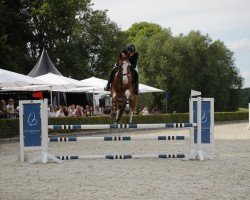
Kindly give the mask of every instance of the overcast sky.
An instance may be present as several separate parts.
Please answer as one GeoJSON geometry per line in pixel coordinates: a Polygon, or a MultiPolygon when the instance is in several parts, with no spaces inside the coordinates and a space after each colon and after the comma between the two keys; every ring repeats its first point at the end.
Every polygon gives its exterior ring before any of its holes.
{"type": "Polygon", "coordinates": [[[202,34],[209,34],[213,41],[218,40],[218,39],[224,42],[234,53],[235,63],[241,74],[245,79],[245,87],[250,87],[250,0],[92,0],[94,10],[95,9],[108,10],[108,15],[112,21],[116,22],[123,30],[127,30],[134,23],[143,21],[156,23],[165,28],[170,28],[174,36],[182,33],[187,34],[192,30],[200,30],[202,34]]]}

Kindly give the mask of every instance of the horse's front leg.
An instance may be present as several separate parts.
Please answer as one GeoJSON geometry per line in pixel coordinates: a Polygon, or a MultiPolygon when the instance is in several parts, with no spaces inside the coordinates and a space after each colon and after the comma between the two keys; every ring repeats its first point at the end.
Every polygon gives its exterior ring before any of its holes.
{"type": "Polygon", "coordinates": [[[111,115],[112,119],[116,122],[114,123],[117,123],[117,119],[116,108],[116,93],[113,93],[112,98],[112,106],[111,115]]]}
{"type": "Polygon", "coordinates": [[[130,94],[131,94],[129,90],[127,90],[125,91],[126,101],[126,109],[130,109],[129,100],[130,94]]]}
{"type": "Polygon", "coordinates": [[[131,92],[128,90],[125,91],[126,101],[126,110],[129,110],[130,111],[129,120],[130,125],[132,122],[132,117],[134,113],[131,108],[130,103],[130,98],[131,92]]]}

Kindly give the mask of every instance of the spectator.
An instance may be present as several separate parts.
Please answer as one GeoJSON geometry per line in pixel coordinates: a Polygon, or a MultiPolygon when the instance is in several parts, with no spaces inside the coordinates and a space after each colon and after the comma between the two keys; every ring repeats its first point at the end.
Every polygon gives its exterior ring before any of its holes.
{"type": "Polygon", "coordinates": [[[64,106],[63,109],[64,115],[67,116],[68,116],[68,107],[64,106]]]}
{"type": "Polygon", "coordinates": [[[8,103],[6,107],[7,109],[7,113],[14,114],[15,111],[14,106],[14,101],[11,97],[8,101],[8,103]]]}
{"type": "Polygon", "coordinates": [[[1,100],[0,103],[0,112],[3,113],[7,113],[7,109],[5,100],[1,100]]]}
{"type": "Polygon", "coordinates": [[[56,117],[65,117],[65,115],[63,111],[63,107],[61,106],[59,106],[59,108],[56,114],[56,117]]]}
{"type": "Polygon", "coordinates": [[[5,118],[7,113],[6,103],[5,100],[1,100],[0,103],[0,118],[5,118]]]}
{"type": "Polygon", "coordinates": [[[76,116],[76,111],[75,106],[73,103],[70,107],[69,105],[68,112],[68,116],[76,116]]]}
{"type": "Polygon", "coordinates": [[[50,107],[48,113],[48,117],[51,118],[52,117],[56,117],[56,114],[57,112],[55,107],[50,107]]]}
{"type": "Polygon", "coordinates": [[[148,107],[146,106],[145,106],[142,111],[142,115],[149,115],[148,107]]]}
{"type": "Polygon", "coordinates": [[[154,114],[158,114],[159,112],[158,106],[156,105],[155,105],[152,110],[153,115],[154,114]]]}
{"type": "Polygon", "coordinates": [[[92,114],[91,108],[92,106],[91,107],[88,105],[85,106],[84,115],[87,116],[91,116],[92,114]]]}
{"type": "Polygon", "coordinates": [[[76,116],[79,117],[84,115],[84,112],[83,114],[81,106],[77,105],[76,108],[76,116]]]}
{"type": "Polygon", "coordinates": [[[100,105],[96,105],[95,109],[93,113],[93,114],[97,116],[101,116],[103,114],[99,106],[100,105]]]}

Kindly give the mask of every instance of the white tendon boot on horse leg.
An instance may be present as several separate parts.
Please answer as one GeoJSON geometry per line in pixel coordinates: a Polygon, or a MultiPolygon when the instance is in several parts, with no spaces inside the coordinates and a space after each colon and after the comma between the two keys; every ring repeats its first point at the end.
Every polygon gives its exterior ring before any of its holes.
{"type": "Polygon", "coordinates": [[[128,90],[125,91],[126,101],[126,109],[130,109],[129,100],[130,95],[130,91],[128,90]]]}
{"type": "Polygon", "coordinates": [[[132,123],[133,111],[131,110],[130,114],[129,123],[131,124],[132,123]]]}
{"type": "Polygon", "coordinates": [[[117,122],[119,117],[120,111],[121,110],[117,109],[116,114],[115,124],[119,123],[117,122]]]}

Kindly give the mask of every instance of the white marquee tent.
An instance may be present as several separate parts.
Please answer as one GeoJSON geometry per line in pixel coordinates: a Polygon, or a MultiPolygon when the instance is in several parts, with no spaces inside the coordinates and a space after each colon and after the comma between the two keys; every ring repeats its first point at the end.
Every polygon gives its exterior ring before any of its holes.
{"type": "MultiPolygon", "coordinates": [[[[101,93],[105,93],[104,88],[106,86],[107,82],[107,80],[102,79],[94,77],[89,78],[85,79],[84,79],[80,81],[80,82],[93,87],[89,92],[101,93]]],[[[165,92],[163,90],[159,89],[143,84],[140,83],[139,86],[139,92],[142,93],[161,92],[165,92]]],[[[82,88],[78,89],[81,90],[81,89],[82,88]]]]}
{"type": "Polygon", "coordinates": [[[19,87],[26,86],[35,85],[39,85],[46,84],[46,82],[45,81],[36,79],[25,75],[21,74],[6,70],[2,69],[0,69],[0,87],[3,88],[19,87]]]}

